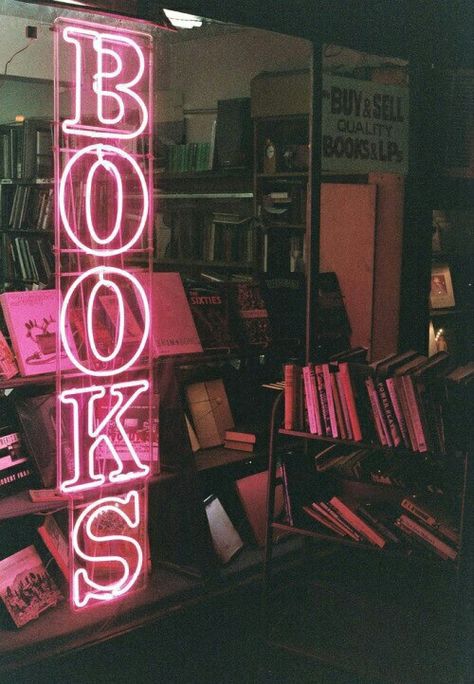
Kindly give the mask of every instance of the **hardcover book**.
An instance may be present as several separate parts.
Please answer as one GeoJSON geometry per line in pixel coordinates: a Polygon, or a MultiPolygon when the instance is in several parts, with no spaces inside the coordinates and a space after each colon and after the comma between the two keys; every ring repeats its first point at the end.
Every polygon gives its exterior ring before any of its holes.
{"type": "Polygon", "coordinates": [[[226,430],[233,428],[234,422],[227,395],[222,379],[216,379],[191,384],[186,387],[186,395],[188,404],[197,438],[202,449],[224,444],[226,430]]]}
{"type": "Polygon", "coordinates": [[[268,312],[264,301],[262,297],[259,285],[255,282],[229,283],[234,311],[234,315],[238,325],[243,346],[267,348],[272,341],[268,312]]]}
{"type": "Polygon", "coordinates": [[[220,501],[214,494],[204,501],[206,514],[208,522],[214,549],[220,561],[224,564],[229,562],[243,546],[243,542],[241,538],[220,501]]]}
{"type": "Polygon", "coordinates": [[[304,275],[294,273],[280,276],[263,275],[259,281],[262,297],[267,308],[274,343],[299,347],[304,344],[305,324],[306,286],[304,275]]]}
{"type": "MultiPolygon", "coordinates": [[[[64,352],[58,361],[56,351],[56,338],[58,331],[58,293],[54,290],[39,290],[37,291],[7,292],[0,295],[0,301],[11,338],[13,348],[21,375],[28,376],[55,372],[59,361],[62,369],[70,369],[74,366],[64,352]]],[[[69,345],[74,349],[74,342],[70,334],[69,345]]]]}
{"type": "Polygon", "coordinates": [[[15,376],[18,372],[18,367],[15,360],[14,356],[2,332],[0,330],[0,378],[3,377],[9,379],[15,376]]]}
{"type": "Polygon", "coordinates": [[[22,627],[48,609],[55,606],[63,597],[52,578],[47,571],[35,547],[31,545],[0,561],[0,597],[17,627],[22,627]]]}
{"type": "Polygon", "coordinates": [[[152,324],[151,328],[153,351],[153,358],[178,354],[198,353],[204,351],[193,318],[180,275],[179,273],[155,272],[152,276],[152,324]]]}
{"type": "Polygon", "coordinates": [[[61,528],[58,524],[53,514],[48,514],[45,517],[42,525],[38,528],[38,532],[47,548],[51,554],[65,578],[69,580],[69,548],[67,539],[61,528]]]}
{"type": "MultiPolygon", "coordinates": [[[[251,527],[256,543],[261,547],[265,546],[266,526],[266,500],[267,494],[268,472],[264,471],[251,475],[247,476],[236,481],[236,489],[243,508],[251,527]]],[[[274,518],[276,521],[287,517],[287,513],[285,510],[285,503],[282,483],[278,484],[275,489],[275,504],[274,508],[275,514],[274,518]]],[[[282,533],[274,530],[274,537],[276,541],[282,534],[282,533]]]]}
{"type": "Polygon", "coordinates": [[[229,302],[228,291],[224,283],[207,283],[197,284],[188,282],[186,288],[187,296],[189,304],[202,346],[205,350],[234,349],[237,345],[233,331],[229,302]]]}
{"type": "MultiPolygon", "coordinates": [[[[56,396],[51,393],[35,396],[15,395],[13,400],[21,426],[28,452],[35,463],[42,483],[45,488],[54,488],[56,484],[56,396]]],[[[63,429],[62,434],[68,434],[63,429]]]]}
{"type": "Polygon", "coordinates": [[[4,496],[22,487],[31,486],[32,476],[32,472],[31,463],[23,443],[22,435],[20,434],[18,422],[8,398],[5,398],[0,405],[0,496],[4,496]]]}

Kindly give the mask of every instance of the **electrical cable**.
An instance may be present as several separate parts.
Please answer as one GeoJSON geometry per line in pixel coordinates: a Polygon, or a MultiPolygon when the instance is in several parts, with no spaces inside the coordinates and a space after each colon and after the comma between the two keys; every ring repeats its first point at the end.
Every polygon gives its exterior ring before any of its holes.
{"type": "Polygon", "coordinates": [[[8,67],[16,56],[26,50],[32,44],[33,40],[31,38],[27,45],[20,49],[15,52],[8,60],[5,64],[4,70],[2,75],[4,78],[0,84],[0,88],[4,86],[6,82],[5,78],[7,75],[8,67]]]}

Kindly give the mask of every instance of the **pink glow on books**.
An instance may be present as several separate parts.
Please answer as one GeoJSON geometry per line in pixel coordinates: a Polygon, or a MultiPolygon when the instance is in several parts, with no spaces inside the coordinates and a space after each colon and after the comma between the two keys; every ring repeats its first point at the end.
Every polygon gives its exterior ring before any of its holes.
{"type": "Polygon", "coordinates": [[[150,471],[150,467],[141,462],[123,424],[123,418],[138,396],[149,390],[149,383],[146,379],[119,383],[111,386],[96,386],[66,390],[59,395],[60,403],[72,406],[72,435],[74,475],[71,479],[61,481],[59,489],[65,494],[94,489],[107,484],[116,484],[147,477],[150,471]],[[126,471],[124,467],[124,459],[119,454],[110,435],[111,430],[116,431],[121,437],[126,448],[128,458],[126,471]],[[108,395],[111,407],[107,414],[99,419],[96,410],[97,402],[108,395]],[[87,451],[85,447],[86,438],[81,432],[81,416],[84,412],[83,401],[87,400],[87,438],[91,443],[87,451]],[[97,452],[100,446],[106,447],[109,472],[103,472],[105,467],[98,457],[97,452]],[[110,456],[117,467],[111,471],[110,456]],[[130,395],[125,395],[124,390],[132,391],[130,395]]]}
{"type": "Polygon", "coordinates": [[[139,542],[132,537],[124,534],[112,534],[96,535],[92,529],[100,516],[108,515],[119,518],[118,522],[131,530],[137,529],[140,524],[140,514],[139,495],[137,491],[131,490],[123,496],[112,496],[97,500],[92,503],[83,510],[75,522],[71,535],[73,551],[75,555],[87,563],[91,564],[108,565],[114,563],[122,566],[122,575],[115,581],[103,583],[94,581],[86,568],[80,567],[73,571],[72,590],[73,605],[81,609],[92,601],[97,602],[103,602],[115,599],[130,591],[138,579],[143,568],[143,552],[139,542]],[[128,559],[115,554],[89,555],[82,547],[84,542],[90,542],[106,546],[117,542],[128,545],[128,559]],[[130,516],[124,508],[132,503],[133,512],[130,516]],[[129,563],[131,554],[133,562],[129,563]]]}
{"type": "Polygon", "coordinates": [[[61,341],[65,352],[73,365],[83,373],[87,375],[100,377],[117,375],[127,370],[137,361],[144,350],[147,342],[150,330],[150,310],[147,295],[144,288],[134,275],[118,268],[112,267],[99,266],[85,272],[78,277],[66,292],[60,314],[60,327],[61,341]],[[67,335],[68,323],[68,308],[72,298],[76,293],[79,287],[85,285],[87,279],[94,281],[98,275],[99,281],[93,284],[92,292],[87,303],[87,335],[91,345],[91,350],[97,361],[115,360],[121,348],[117,342],[113,351],[109,357],[102,356],[98,351],[94,338],[93,313],[93,307],[98,287],[110,287],[111,282],[119,304],[119,311],[118,340],[123,342],[125,321],[125,307],[122,299],[123,295],[119,287],[106,277],[115,275],[122,277],[130,282],[138,299],[143,318],[143,327],[141,339],[136,341],[136,348],[129,351],[129,358],[118,367],[108,367],[97,369],[87,366],[78,358],[69,342],[67,335]]]}
{"type": "Polygon", "coordinates": [[[145,72],[145,57],[142,50],[134,40],[121,32],[105,33],[82,26],[69,26],[63,29],[63,39],[74,46],[75,50],[74,82],[75,86],[74,104],[75,108],[74,117],[64,120],[62,127],[64,133],[97,138],[134,139],[146,129],[148,122],[148,112],[145,102],[133,89],[141,80],[145,72]],[[96,95],[96,116],[101,125],[94,126],[83,123],[83,93],[89,89],[96,95]],[[92,44],[98,68],[92,78],[92,84],[84,84],[83,73],[84,57],[83,53],[90,54],[86,41],[92,44]],[[135,129],[128,131],[122,128],[116,129],[112,126],[125,123],[125,115],[127,111],[139,111],[141,121],[135,129]],[[114,84],[114,80],[122,76],[126,67],[136,62],[136,70],[134,76],[124,83],[119,80],[114,84]],[[119,110],[114,116],[106,116],[104,112],[104,101],[112,100],[119,110]],[[116,67],[112,71],[104,72],[104,59],[106,55],[114,60],[116,67]],[[124,60],[118,50],[125,52],[124,60]],[[104,83],[113,90],[104,89],[104,83]]]}
{"type": "Polygon", "coordinates": [[[144,174],[135,159],[128,153],[114,146],[98,143],[83,148],[72,156],[64,167],[59,186],[59,212],[64,229],[74,244],[87,254],[106,257],[125,253],[135,244],[142,234],[148,219],[149,202],[148,189],[144,174]],[[97,170],[101,166],[114,176],[117,193],[115,200],[116,216],[114,227],[107,237],[100,238],[95,228],[94,209],[99,212],[103,207],[93,207],[92,194],[93,180],[97,170]],[[100,246],[92,246],[85,243],[79,236],[71,224],[69,213],[67,209],[70,189],[74,186],[74,172],[76,167],[77,171],[76,175],[83,178],[84,172],[81,162],[88,162],[84,155],[90,155],[94,160],[87,171],[85,200],[86,222],[90,239],[100,246]],[[110,245],[117,236],[122,227],[122,219],[124,212],[124,200],[122,178],[128,174],[134,176],[138,181],[143,202],[135,231],[127,241],[114,247],[104,248],[104,245],[110,245]],[[123,168],[121,173],[117,165],[120,161],[123,168]]]}

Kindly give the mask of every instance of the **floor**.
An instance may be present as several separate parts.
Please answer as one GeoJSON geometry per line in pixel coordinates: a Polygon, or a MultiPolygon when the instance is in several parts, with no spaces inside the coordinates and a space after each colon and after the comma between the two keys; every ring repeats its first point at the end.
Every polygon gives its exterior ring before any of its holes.
{"type": "Polygon", "coordinates": [[[289,684],[294,682],[322,684],[376,684],[312,662],[263,647],[259,634],[259,592],[249,587],[232,596],[213,604],[206,604],[172,616],[163,621],[67,657],[26,669],[2,680],[2,684],[95,684],[112,682],[116,684],[175,684],[289,684]]]}

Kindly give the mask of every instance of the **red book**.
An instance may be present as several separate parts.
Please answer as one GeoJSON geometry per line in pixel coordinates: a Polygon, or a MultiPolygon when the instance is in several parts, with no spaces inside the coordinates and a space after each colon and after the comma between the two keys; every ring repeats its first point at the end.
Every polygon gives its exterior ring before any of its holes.
{"type": "Polygon", "coordinates": [[[329,414],[330,426],[330,433],[332,437],[337,438],[339,435],[337,421],[336,416],[336,412],[331,379],[331,374],[329,369],[329,365],[326,363],[322,365],[324,385],[326,393],[329,414]]]}
{"type": "Polygon", "coordinates": [[[363,520],[348,506],[341,500],[335,496],[330,499],[329,502],[339,513],[356,531],[360,533],[373,544],[381,548],[385,547],[386,539],[370,526],[363,520]]]}
{"type": "MultiPolygon", "coordinates": [[[[172,355],[203,352],[203,350],[179,273],[157,272],[152,274],[152,322],[151,329],[153,358],[172,355]]],[[[147,276],[142,276],[144,282],[147,276]]]]}
{"type": "Polygon", "coordinates": [[[340,376],[349,415],[352,434],[355,441],[362,441],[362,434],[358,415],[356,406],[354,393],[351,380],[348,362],[339,362],[339,368],[340,376]]]}

